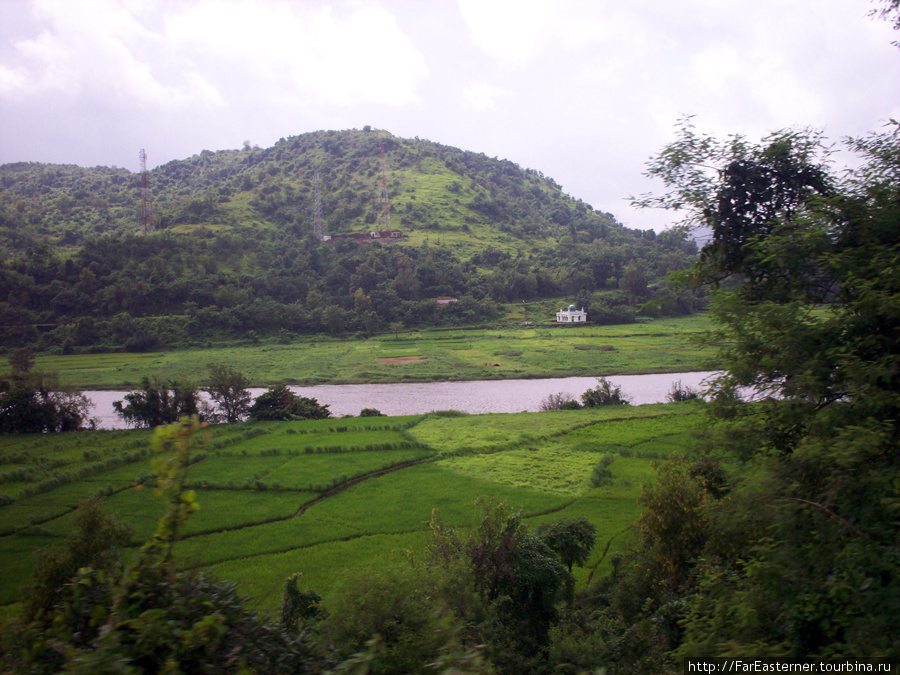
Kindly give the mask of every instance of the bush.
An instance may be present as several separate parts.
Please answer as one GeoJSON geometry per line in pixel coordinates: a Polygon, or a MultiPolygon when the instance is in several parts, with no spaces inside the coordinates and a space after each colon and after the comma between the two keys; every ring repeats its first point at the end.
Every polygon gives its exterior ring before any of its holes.
{"type": "Polygon", "coordinates": [[[0,380],[0,433],[35,433],[79,430],[86,426],[93,427],[94,423],[89,417],[91,401],[79,392],[64,392],[59,390],[56,374],[33,371],[34,358],[29,348],[13,351],[10,356],[11,376],[0,380]]]}
{"type": "Polygon", "coordinates": [[[28,601],[25,606],[26,617],[32,619],[40,612],[56,606],[72,590],[67,584],[80,568],[91,566],[97,571],[111,574],[121,572],[120,547],[127,543],[131,533],[129,528],[104,512],[98,499],[92,499],[80,507],[73,520],[75,533],[69,536],[60,548],[45,548],[37,551],[33,585],[27,594],[28,601]]]}
{"type": "Polygon", "coordinates": [[[684,401],[701,399],[702,397],[700,392],[688,386],[683,386],[680,380],[672,384],[671,390],[667,393],[666,400],[669,402],[684,402],[684,401]]]}
{"type": "Polygon", "coordinates": [[[151,428],[176,422],[182,417],[188,417],[199,414],[199,389],[193,384],[172,379],[165,382],[158,379],[143,376],[140,390],[130,392],[124,396],[124,401],[114,401],[113,406],[117,415],[131,426],[151,428]]]}
{"type": "Polygon", "coordinates": [[[581,397],[584,407],[595,407],[617,405],[629,405],[630,401],[623,394],[619,385],[613,385],[603,377],[599,377],[597,387],[584,392],[581,397]]]}
{"type": "Polygon", "coordinates": [[[595,487],[599,487],[612,484],[613,478],[612,473],[609,467],[614,462],[615,456],[611,454],[604,454],[592,471],[590,479],[591,484],[595,487]]]}
{"type": "Polygon", "coordinates": [[[572,395],[566,392],[561,392],[548,395],[541,403],[540,408],[542,411],[565,410],[570,410],[581,409],[582,406],[576,401],[572,395]]]}
{"type": "Polygon", "coordinates": [[[289,390],[286,385],[280,384],[272,387],[255,399],[249,410],[250,418],[256,421],[285,421],[301,419],[324,419],[332,416],[327,404],[321,406],[315,398],[300,397],[289,390]]]}
{"type": "Polygon", "coordinates": [[[359,412],[359,417],[369,417],[386,416],[378,410],[374,408],[364,408],[359,412]]]}
{"type": "Polygon", "coordinates": [[[587,561],[596,539],[596,527],[588,521],[582,518],[577,519],[565,518],[540,525],[536,531],[536,535],[555,552],[559,555],[561,560],[571,573],[573,565],[583,566],[587,561]]]}
{"type": "Polygon", "coordinates": [[[440,599],[443,587],[451,582],[439,571],[404,566],[397,568],[371,570],[363,569],[356,575],[347,578],[336,590],[327,615],[317,626],[320,647],[327,645],[341,659],[347,659],[365,650],[368,669],[359,671],[373,674],[429,672],[426,667],[437,659],[443,648],[460,628],[458,621],[440,599]],[[372,636],[379,636],[373,643],[372,636]]]}

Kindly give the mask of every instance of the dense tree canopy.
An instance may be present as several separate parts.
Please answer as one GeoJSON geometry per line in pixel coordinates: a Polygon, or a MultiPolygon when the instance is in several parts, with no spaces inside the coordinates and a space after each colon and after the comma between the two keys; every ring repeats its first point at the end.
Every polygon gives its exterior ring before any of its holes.
{"type": "Polygon", "coordinates": [[[651,173],[663,178],[671,191],[645,202],[687,210],[688,221],[713,233],[696,267],[681,278],[683,283],[711,287],[716,328],[708,339],[719,346],[725,373],[711,387],[713,424],[696,458],[673,458],[661,467],[656,485],[644,492],[640,548],[617,563],[616,574],[594,589],[557,635],[556,654],[584,667],[616,662],[631,672],[652,672],[672,666],[671,656],[783,656],[793,658],[898,658],[896,607],[900,607],[900,529],[896,496],[900,480],[900,193],[900,135],[896,126],[847,143],[864,161],[846,179],[828,170],[826,149],[817,135],[803,130],[778,133],[756,145],[739,136],[722,141],[699,135],[687,121],[678,138],[651,165],[651,173]],[[593,636],[578,646],[575,635],[593,636]]]}

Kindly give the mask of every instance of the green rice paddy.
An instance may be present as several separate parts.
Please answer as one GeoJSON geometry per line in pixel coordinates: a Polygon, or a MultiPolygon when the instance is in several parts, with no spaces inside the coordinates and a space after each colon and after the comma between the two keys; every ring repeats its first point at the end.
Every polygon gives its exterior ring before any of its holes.
{"type": "MultiPolygon", "coordinates": [[[[611,326],[556,326],[550,322],[549,308],[544,319],[526,327],[519,318],[499,321],[494,329],[423,331],[343,339],[318,336],[289,343],[220,347],[134,354],[124,353],[37,356],[36,368],[58,373],[61,385],[86,390],[100,389],[119,390],[137,386],[148,372],[160,378],[202,378],[209,362],[226,363],[248,375],[256,387],[276,384],[377,383],[615,375],[706,370],[715,367],[710,350],[698,347],[689,340],[710,326],[704,315],[611,326]]],[[[6,360],[0,358],[0,376],[8,372],[6,360]]]]}
{"type": "MultiPolygon", "coordinates": [[[[175,553],[184,566],[209,568],[224,578],[236,581],[258,609],[277,613],[284,579],[299,571],[305,585],[327,598],[344,576],[420,553],[428,541],[428,523],[434,514],[456,528],[469,524],[478,498],[509,502],[533,526],[560,517],[585,517],[597,527],[597,545],[587,567],[575,571],[580,585],[609,566],[603,550],[619,550],[634,540],[628,526],[638,518],[641,485],[654,481],[654,462],[676,451],[689,452],[700,407],[689,403],[570,411],[447,417],[436,414],[401,418],[361,418],[279,423],[210,426],[199,460],[188,471],[188,485],[197,492],[200,510],[187,520],[175,553]],[[613,453],[611,484],[592,487],[591,470],[605,453],[613,453]]],[[[0,437],[0,518],[0,605],[16,602],[29,580],[36,550],[60,542],[71,530],[74,510],[90,496],[100,496],[106,509],[130,525],[134,532],[126,559],[152,534],[165,506],[149,486],[140,483],[150,470],[150,431],[100,431],[53,435],[0,437]]]]}

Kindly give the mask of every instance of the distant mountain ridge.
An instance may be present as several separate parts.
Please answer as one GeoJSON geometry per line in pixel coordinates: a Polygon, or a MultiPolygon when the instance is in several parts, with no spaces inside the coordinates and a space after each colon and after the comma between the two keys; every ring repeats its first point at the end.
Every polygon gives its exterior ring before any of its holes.
{"type": "MultiPolygon", "coordinates": [[[[326,234],[343,234],[374,229],[380,207],[381,151],[384,147],[393,227],[412,233],[475,233],[485,242],[510,243],[512,238],[543,241],[565,237],[594,238],[623,228],[610,213],[595,212],[590,206],[563,193],[558,183],[537,171],[521,168],[512,162],[424,140],[398,138],[379,130],[317,131],[282,139],[270,148],[210,151],[161,165],[148,172],[156,229],[182,231],[202,225],[224,226],[251,223],[311,233],[313,226],[314,169],[319,167],[321,200],[326,234]]],[[[84,168],[71,165],[17,163],[0,166],[0,232],[4,247],[21,250],[41,239],[57,245],[75,245],[87,236],[139,231],[140,173],[113,167],[84,168]]]]}
{"type": "MultiPolygon", "coordinates": [[[[141,174],[118,168],[24,163],[0,165],[0,324],[4,329],[0,344],[65,350],[146,349],[271,336],[287,339],[296,334],[384,331],[388,326],[483,325],[502,316],[496,303],[562,297],[589,309],[589,320],[604,323],[635,320],[645,302],[665,290],[664,274],[692,265],[697,246],[679,233],[632,230],[564,193],[554,180],[510,162],[419,139],[402,139],[380,130],[317,131],[282,139],[269,148],[211,151],[161,165],[148,172],[154,220],[146,232],[140,225],[141,174]],[[390,201],[390,227],[404,236],[393,241],[346,237],[386,228],[378,220],[384,176],[390,201]],[[318,168],[324,233],[334,238],[325,244],[315,233],[315,173],[318,168]],[[433,297],[456,296],[460,302],[438,307],[433,297]]],[[[682,298],[674,309],[654,310],[684,313],[697,307],[694,299],[682,298]]]]}

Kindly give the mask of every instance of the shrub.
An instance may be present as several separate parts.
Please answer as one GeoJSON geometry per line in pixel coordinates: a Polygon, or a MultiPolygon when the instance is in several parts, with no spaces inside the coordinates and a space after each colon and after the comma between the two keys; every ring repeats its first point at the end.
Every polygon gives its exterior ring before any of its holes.
{"type": "Polygon", "coordinates": [[[441,586],[450,582],[438,571],[408,567],[374,570],[365,569],[344,581],[334,593],[335,598],[329,605],[327,615],[317,627],[321,646],[330,645],[340,659],[346,659],[365,651],[366,667],[358,671],[374,674],[428,672],[428,666],[437,659],[443,648],[460,628],[455,617],[440,600],[441,586]],[[372,636],[379,636],[373,643],[372,636]]]}
{"type": "Polygon", "coordinates": [[[680,380],[672,384],[672,387],[665,397],[668,402],[684,402],[684,401],[701,399],[702,397],[700,392],[688,386],[683,386],[680,380]]]}
{"type": "Polygon", "coordinates": [[[627,405],[631,402],[623,394],[620,386],[611,383],[603,377],[599,377],[597,388],[589,389],[582,394],[582,402],[585,407],[595,407],[615,405],[627,405]]]}
{"type": "Polygon", "coordinates": [[[315,398],[300,397],[292,392],[285,385],[281,384],[272,387],[255,399],[249,410],[250,417],[256,421],[286,421],[300,419],[324,419],[332,416],[327,404],[321,406],[315,398]]]}
{"type": "Polygon", "coordinates": [[[41,611],[54,607],[72,590],[66,585],[80,568],[90,566],[99,572],[112,573],[121,571],[119,548],[128,542],[131,534],[129,528],[104,512],[98,499],[92,499],[80,507],[73,520],[75,532],[67,538],[62,547],[41,549],[37,552],[33,586],[27,594],[28,601],[25,607],[26,618],[32,619],[41,611]]]}
{"type": "Polygon", "coordinates": [[[572,395],[566,392],[561,392],[548,395],[541,403],[540,408],[542,411],[565,410],[569,410],[580,409],[582,406],[576,401],[572,395]]]}
{"type": "Polygon", "coordinates": [[[166,382],[146,376],[142,378],[141,389],[126,394],[123,401],[114,401],[113,406],[117,415],[131,426],[151,428],[176,422],[182,417],[198,415],[200,406],[199,391],[195,385],[171,379],[166,382]]]}
{"type": "Polygon", "coordinates": [[[612,484],[613,478],[612,473],[609,467],[614,462],[615,456],[611,454],[604,454],[598,463],[593,469],[590,479],[591,484],[595,487],[599,487],[612,484]]]}

